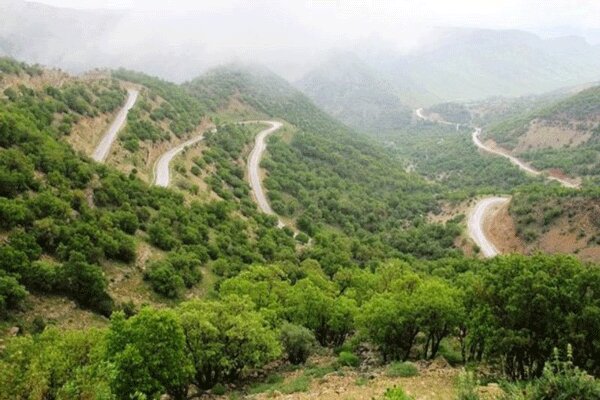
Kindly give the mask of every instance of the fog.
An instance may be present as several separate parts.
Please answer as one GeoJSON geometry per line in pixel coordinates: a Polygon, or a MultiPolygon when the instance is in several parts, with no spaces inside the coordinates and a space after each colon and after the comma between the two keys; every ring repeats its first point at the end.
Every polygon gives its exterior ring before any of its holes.
{"type": "Polygon", "coordinates": [[[285,2],[228,0],[179,1],[140,0],[112,1],[90,0],[44,0],[39,2],[49,6],[75,9],[66,20],[59,17],[68,10],[53,10],[17,0],[0,0],[0,51],[26,60],[62,67],[73,72],[80,72],[93,67],[125,67],[138,69],[177,81],[186,80],[215,65],[236,61],[265,64],[288,79],[295,80],[333,49],[386,48],[401,54],[414,52],[434,42],[438,27],[458,27],[526,30],[544,37],[579,35],[594,43],[600,43],[600,2],[593,0],[526,1],[520,0],[485,1],[467,0],[449,2],[445,0],[396,1],[293,1],[285,2]],[[76,24],[82,14],[86,16],[85,23],[76,24]]]}

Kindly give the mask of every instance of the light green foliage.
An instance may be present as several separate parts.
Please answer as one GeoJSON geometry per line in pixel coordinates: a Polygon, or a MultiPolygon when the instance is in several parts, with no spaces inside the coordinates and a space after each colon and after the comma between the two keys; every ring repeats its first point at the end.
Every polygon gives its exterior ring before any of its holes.
{"type": "Polygon", "coordinates": [[[456,381],[457,395],[456,400],[479,400],[480,398],[477,390],[480,384],[475,375],[472,371],[464,371],[459,374],[456,381]]]}
{"type": "Polygon", "coordinates": [[[337,362],[340,366],[353,367],[357,367],[360,365],[360,361],[359,357],[354,354],[350,352],[342,351],[339,355],[337,361],[337,362]]]}
{"type": "Polygon", "coordinates": [[[126,321],[122,312],[113,315],[107,338],[107,348],[109,359],[114,363],[118,378],[113,381],[113,388],[119,398],[128,398],[138,391],[152,398],[156,397],[164,393],[168,393],[176,399],[184,399],[187,392],[187,387],[192,375],[192,366],[186,353],[186,338],[183,330],[174,311],[145,308],[138,314],[126,321]]]}
{"type": "Polygon", "coordinates": [[[229,296],[220,301],[194,301],[183,303],[178,310],[193,368],[193,381],[199,388],[206,389],[213,387],[216,383],[230,382],[240,377],[243,371],[261,367],[281,354],[281,349],[276,333],[267,323],[260,312],[254,311],[254,306],[251,302],[236,296],[229,296]]]}
{"type": "Polygon", "coordinates": [[[507,389],[507,394],[502,398],[508,400],[518,399],[529,400],[558,400],[581,399],[600,399],[600,383],[596,378],[589,375],[584,371],[574,366],[573,361],[571,348],[569,345],[565,360],[561,359],[558,349],[554,349],[553,358],[546,364],[542,376],[527,384],[524,390],[516,385],[509,385],[507,389]]]}
{"type": "Polygon", "coordinates": [[[14,338],[3,352],[0,361],[0,399],[5,400],[25,399],[38,400],[53,398],[63,400],[74,400],[84,398],[96,400],[114,400],[110,385],[112,379],[116,377],[116,371],[113,366],[102,359],[103,332],[94,330],[67,332],[48,327],[40,336],[33,337],[29,336],[14,338]]]}
{"type": "Polygon", "coordinates": [[[290,290],[286,300],[289,320],[297,324],[303,325],[312,330],[321,345],[341,345],[352,330],[354,325],[354,317],[356,313],[356,305],[353,300],[343,296],[337,297],[331,288],[321,288],[308,278],[304,278],[296,283],[290,290]]]}
{"type": "Polygon", "coordinates": [[[410,396],[400,387],[393,387],[395,388],[390,388],[386,390],[382,399],[383,400],[413,400],[414,398],[410,396]]]}

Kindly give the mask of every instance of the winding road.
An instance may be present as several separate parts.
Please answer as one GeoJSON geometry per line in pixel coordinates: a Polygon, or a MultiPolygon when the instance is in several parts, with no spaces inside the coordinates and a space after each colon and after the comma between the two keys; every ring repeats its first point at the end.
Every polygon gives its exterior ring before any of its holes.
{"type": "MultiPolygon", "coordinates": [[[[467,226],[469,235],[472,239],[479,247],[483,256],[489,258],[500,254],[497,248],[485,234],[484,229],[484,225],[485,219],[489,216],[493,209],[506,204],[510,202],[511,197],[487,197],[478,201],[470,213],[467,226]]],[[[543,173],[505,151],[492,148],[483,143],[480,138],[482,128],[476,127],[472,134],[472,140],[476,147],[488,153],[506,158],[513,164],[525,172],[537,176],[543,175],[543,173]]],[[[565,187],[577,189],[579,185],[569,180],[550,175],[546,175],[547,179],[558,182],[565,187]]],[[[414,112],[419,119],[452,125],[453,123],[446,121],[435,121],[428,118],[424,113],[422,107],[414,112]]]]}
{"type": "Polygon", "coordinates": [[[251,188],[256,202],[259,208],[262,212],[270,215],[274,215],[278,217],[278,227],[283,228],[285,225],[273,211],[265,195],[260,177],[260,162],[263,154],[266,149],[266,138],[271,134],[281,128],[283,124],[277,121],[247,121],[243,123],[261,123],[270,125],[270,127],[258,133],[255,139],[255,144],[248,158],[248,175],[251,188]]]}
{"type": "Polygon", "coordinates": [[[120,129],[122,128],[126,121],[129,110],[133,107],[138,97],[139,93],[136,89],[128,89],[128,96],[124,106],[120,110],[97,146],[92,155],[93,159],[98,162],[104,162],[109,154],[111,146],[115,140],[120,129]]]}
{"type": "Polygon", "coordinates": [[[506,204],[510,202],[510,197],[489,197],[481,200],[477,203],[469,216],[468,223],[468,228],[469,234],[475,243],[479,248],[484,257],[494,257],[500,253],[493,243],[486,237],[484,230],[485,217],[490,216],[490,211],[495,208],[506,204]]]}
{"type": "Polygon", "coordinates": [[[154,171],[154,185],[162,187],[168,187],[170,183],[170,163],[175,156],[176,156],[186,148],[204,139],[204,134],[195,137],[184,142],[162,154],[155,164],[154,171]]]}

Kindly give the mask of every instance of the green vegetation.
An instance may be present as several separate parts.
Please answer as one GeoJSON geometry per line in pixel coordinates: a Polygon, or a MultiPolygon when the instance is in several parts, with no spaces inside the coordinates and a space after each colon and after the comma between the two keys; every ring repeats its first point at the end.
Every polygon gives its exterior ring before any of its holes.
{"type": "Polygon", "coordinates": [[[589,178],[594,185],[598,183],[600,167],[600,125],[596,122],[600,112],[600,87],[592,87],[576,94],[529,111],[515,115],[493,125],[489,130],[488,134],[501,145],[511,149],[516,146],[521,136],[525,134],[533,123],[541,124],[542,126],[564,128],[577,131],[582,135],[589,135],[589,139],[576,146],[565,146],[561,148],[546,148],[524,151],[519,156],[533,164],[536,168],[545,169],[557,168],[571,176],[589,178]]]}
{"type": "Polygon", "coordinates": [[[445,190],[445,197],[451,200],[462,200],[474,197],[479,194],[504,193],[511,192],[520,186],[533,180],[518,169],[507,160],[500,157],[480,154],[471,139],[471,128],[462,128],[458,131],[453,127],[446,126],[427,122],[414,127],[410,131],[400,132],[388,139],[394,144],[394,150],[418,173],[443,186],[445,190]]]}
{"type": "MultiPolygon", "coordinates": [[[[452,245],[460,230],[457,220],[444,225],[425,223],[425,214],[438,210],[440,201],[451,197],[443,184],[431,183],[403,170],[395,149],[387,149],[344,128],[280,82],[265,86],[269,76],[214,72],[186,87],[196,95],[204,95],[218,107],[226,101],[219,96],[240,95],[260,112],[291,122],[299,129],[289,143],[275,137],[271,144],[267,184],[273,205],[296,219],[298,227],[313,237],[309,245],[297,247],[291,230],[276,229],[276,220],[257,211],[244,180],[244,156],[253,135],[249,127],[219,124],[218,134],[207,136],[208,149],[194,164],[220,199],[201,203],[169,189],[150,187],[132,175],[127,176],[77,155],[62,141],[58,123],[68,115],[98,115],[114,102],[100,100],[94,85],[124,96],[114,81],[73,82],[75,101],[66,100],[71,94],[31,91],[27,88],[0,100],[0,214],[3,241],[0,245],[0,317],[19,324],[14,312],[25,307],[27,292],[63,295],[109,318],[103,328],[64,332],[37,320],[25,334],[6,341],[0,356],[0,400],[30,398],[155,399],[166,393],[176,400],[194,398],[211,389],[215,394],[257,375],[269,363],[286,359],[294,364],[304,363],[316,345],[339,350],[339,360],[331,367],[308,367],[287,381],[275,375],[262,389],[291,393],[308,390],[312,381],[332,372],[336,365],[357,366],[361,360],[352,350],[365,341],[392,364],[388,373],[399,376],[414,375],[414,365],[404,362],[436,358],[448,343],[461,354],[458,362],[485,364],[495,375],[512,380],[538,380],[541,390],[562,385],[557,375],[568,375],[565,385],[585,386],[583,376],[574,366],[599,375],[600,270],[568,256],[503,256],[488,261],[465,258],[452,245]],[[140,263],[146,282],[172,307],[135,307],[132,303],[116,304],[104,273],[108,263],[113,271],[140,263]],[[205,298],[179,302],[205,276],[217,280],[205,298]],[[565,348],[574,345],[568,368],[546,363],[555,348],[565,348]],[[150,258],[137,254],[140,241],[155,252],[150,258]]],[[[408,398],[400,389],[388,391],[387,399],[408,398]]],[[[545,219],[556,218],[557,212],[547,209],[545,219]]]]}
{"type": "Polygon", "coordinates": [[[383,397],[384,400],[413,400],[413,397],[409,396],[401,387],[396,387],[388,389],[387,389],[383,397]]]}
{"type": "Polygon", "coordinates": [[[128,115],[126,128],[119,134],[124,146],[129,151],[134,152],[139,149],[139,140],[156,142],[169,139],[173,136],[180,138],[195,130],[206,112],[205,106],[191,96],[179,86],[141,73],[121,69],[113,72],[113,77],[138,84],[144,87],[140,98],[128,115]]]}
{"type": "Polygon", "coordinates": [[[515,222],[517,234],[527,242],[533,242],[539,237],[541,233],[545,232],[559,219],[566,218],[570,226],[575,227],[576,223],[580,223],[575,219],[587,216],[591,224],[591,231],[584,234],[591,234],[591,240],[600,243],[598,232],[600,228],[600,217],[595,202],[599,195],[599,190],[593,186],[589,186],[581,190],[575,190],[567,189],[557,186],[532,185],[524,187],[517,193],[513,197],[509,211],[515,222]]]}
{"type": "Polygon", "coordinates": [[[420,375],[417,367],[414,363],[408,362],[393,362],[387,367],[386,375],[390,377],[410,377],[420,375]]]}

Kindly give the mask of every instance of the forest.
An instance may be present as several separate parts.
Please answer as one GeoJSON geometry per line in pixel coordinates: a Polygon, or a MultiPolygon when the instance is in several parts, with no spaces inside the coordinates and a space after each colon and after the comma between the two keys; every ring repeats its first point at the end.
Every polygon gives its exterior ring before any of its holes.
{"type": "MultiPolygon", "coordinates": [[[[485,182],[487,194],[531,182],[502,161],[473,158],[459,166],[440,156],[434,165],[462,178],[455,187],[451,179],[438,179],[422,165],[415,166],[426,178],[405,169],[408,156],[418,160],[425,150],[417,142],[404,152],[354,132],[324,114],[280,79],[272,81],[264,71],[218,70],[180,87],[135,73],[116,71],[111,79],[69,81],[62,86],[6,88],[0,102],[0,327],[18,326],[20,334],[3,342],[0,352],[0,399],[159,399],[164,393],[176,400],[197,398],[208,392],[240,396],[269,379],[264,373],[273,361],[290,366],[304,365],[310,356],[324,351],[336,357],[329,369],[340,372],[361,365],[360,346],[372,346],[382,364],[412,363],[440,356],[472,373],[482,367],[490,381],[501,381],[512,398],[539,399],[535,394],[569,387],[575,398],[598,398],[599,382],[586,376],[600,374],[600,347],[596,338],[600,327],[600,270],[571,256],[511,255],[485,260],[465,257],[454,243],[462,231],[459,219],[442,224],[428,223],[426,215],[439,209],[441,200],[462,199],[485,182]],[[266,185],[274,210],[295,221],[302,234],[295,235],[291,228],[277,229],[277,218],[260,213],[252,199],[242,166],[255,130],[240,124],[217,124],[215,133],[206,134],[206,148],[189,173],[208,172],[205,181],[217,198],[203,202],[187,199],[181,191],[150,186],[133,173],[126,175],[74,151],[63,140],[76,120],[116,110],[125,99],[124,83],[141,85],[150,96],[153,91],[173,107],[170,119],[183,122],[166,133],[189,132],[206,113],[217,113],[231,95],[238,95],[265,116],[283,119],[295,127],[291,138],[272,136],[263,166],[267,172],[266,185]],[[106,318],[102,327],[68,331],[39,316],[30,324],[19,321],[19,313],[27,310],[28,293],[63,296],[106,318]],[[142,265],[144,283],[163,301],[156,305],[128,303],[114,297],[106,271],[109,263],[126,272],[138,264],[141,245],[149,246],[161,256],[142,265]],[[201,298],[189,295],[210,273],[215,282],[201,298]],[[465,171],[489,168],[480,180],[465,171]]],[[[431,144],[446,139],[455,155],[463,153],[462,138],[442,129],[423,126],[423,135],[431,144]]],[[[1,74],[39,74],[38,69],[0,58],[1,74]]],[[[318,373],[305,371],[304,380],[318,379],[318,373]]],[[[516,205],[532,202],[533,191],[516,205]]],[[[543,186],[549,196],[559,189],[543,186]]],[[[132,110],[131,125],[135,126],[137,110],[132,110]]],[[[582,196],[598,196],[591,188],[582,196]]],[[[157,109],[146,109],[151,120],[157,109]]]]}

